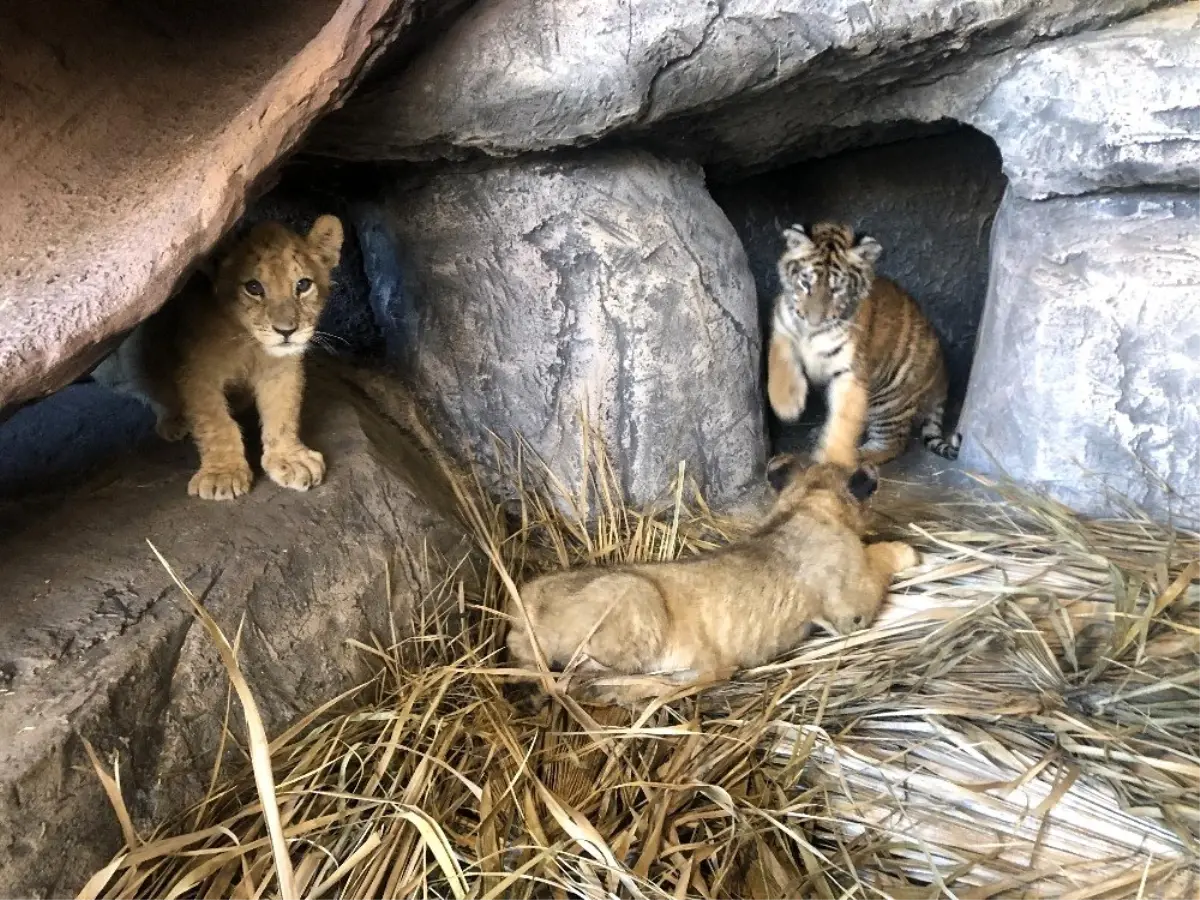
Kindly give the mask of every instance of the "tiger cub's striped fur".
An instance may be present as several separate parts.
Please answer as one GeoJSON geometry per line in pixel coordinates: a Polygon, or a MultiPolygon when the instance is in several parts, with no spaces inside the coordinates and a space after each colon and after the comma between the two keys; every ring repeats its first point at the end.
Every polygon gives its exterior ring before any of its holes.
{"type": "Polygon", "coordinates": [[[862,461],[878,465],[896,457],[905,449],[914,421],[921,419],[923,445],[946,459],[956,459],[961,439],[957,433],[946,441],[941,430],[947,391],[947,378],[940,346],[934,330],[913,299],[890,280],[875,276],[874,265],[882,252],[881,244],[867,235],[857,238],[848,226],[820,222],[808,232],[796,225],[783,231],[787,246],[777,265],[782,288],[775,305],[768,368],[768,395],[772,408],[783,421],[796,421],[804,410],[809,384],[828,386],[829,414],[817,453],[819,459],[852,467],[862,461]]]}

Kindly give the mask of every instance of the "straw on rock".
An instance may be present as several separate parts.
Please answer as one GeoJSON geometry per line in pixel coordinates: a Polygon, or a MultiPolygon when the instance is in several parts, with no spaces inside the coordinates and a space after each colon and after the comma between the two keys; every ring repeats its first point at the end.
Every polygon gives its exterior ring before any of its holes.
{"type": "MultiPolygon", "coordinates": [[[[812,639],[786,657],[722,684],[630,710],[553,702],[536,717],[522,715],[506,697],[504,684],[519,677],[503,658],[504,604],[511,588],[537,572],[569,565],[672,558],[715,547],[745,531],[746,523],[712,514],[681,472],[666,510],[651,514],[622,507],[603,448],[591,442],[580,491],[568,492],[524,451],[511,480],[524,486],[516,502],[494,503],[474,484],[455,479],[461,506],[491,564],[470,580],[456,559],[413,637],[364,648],[379,664],[378,676],[270,742],[270,765],[297,897],[1080,897],[1193,896],[1200,888],[1200,541],[1142,520],[1084,521],[1054,503],[995,484],[1002,497],[917,502],[888,486],[879,499],[878,531],[911,541],[923,554],[921,567],[903,574],[877,627],[846,639],[812,639]]],[[[216,784],[201,807],[133,842],[87,885],[87,897],[277,897],[280,887],[260,791],[249,768],[216,784]]]]}

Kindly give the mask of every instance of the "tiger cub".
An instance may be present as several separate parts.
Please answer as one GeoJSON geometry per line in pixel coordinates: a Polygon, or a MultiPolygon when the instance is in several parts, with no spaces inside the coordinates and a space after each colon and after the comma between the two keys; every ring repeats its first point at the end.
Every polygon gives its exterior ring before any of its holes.
{"type": "Polygon", "coordinates": [[[768,361],[768,397],[773,410],[784,421],[795,421],[804,411],[809,383],[828,386],[829,415],[816,452],[819,459],[853,468],[860,461],[878,465],[893,459],[906,448],[914,420],[922,420],[921,437],[926,448],[947,459],[957,459],[961,435],[943,438],[942,423],[947,392],[947,376],[937,335],[913,299],[890,280],[875,276],[874,265],[883,251],[878,241],[866,235],[856,238],[849,226],[820,222],[807,232],[799,225],[783,230],[787,246],[777,265],[782,288],[775,305],[768,361]],[[865,426],[865,442],[858,450],[865,426]]]}

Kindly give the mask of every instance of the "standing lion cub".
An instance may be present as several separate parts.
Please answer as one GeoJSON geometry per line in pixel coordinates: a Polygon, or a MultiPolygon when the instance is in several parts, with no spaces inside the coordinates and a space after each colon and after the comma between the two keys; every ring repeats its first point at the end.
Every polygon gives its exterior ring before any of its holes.
{"type": "MultiPolygon", "coordinates": [[[[764,664],[800,642],[816,622],[844,635],[865,628],[874,620],[896,572],[918,564],[919,556],[911,546],[893,541],[864,545],[865,513],[861,505],[877,488],[877,475],[870,466],[851,471],[829,463],[803,467],[795,456],[783,455],[770,461],[767,478],[778,494],[768,517],[744,540],[708,554],[685,560],[572,570],[543,575],[525,584],[520,592],[546,662],[554,670],[567,666],[578,653],[580,671],[624,673],[671,673],[677,683],[723,679],[739,668],[764,664]]],[[[524,617],[513,603],[507,645],[515,662],[532,669],[536,659],[524,617]]],[[[616,693],[618,699],[633,699],[638,688],[616,693]]]]}
{"type": "Polygon", "coordinates": [[[329,295],[332,272],[339,262],[344,232],[339,218],[323,214],[303,236],[276,222],[259,224],[220,261],[212,287],[203,276],[195,276],[181,292],[135,330],[122,346],[92,373],[97,381],[145,398],[157,414],[157,433],[169,440],[179,440],[190,432],[199,450],[200,467],[189,483],[188,494],[206,499],[229,500],[248,493],[253,479],[239,427],[230,412],[229,395],[252,395],[262,421],[263,469],[277,485],[303,491],[320,484],[326,471],[322,454],[303,445],[298,434],[304,385],[303,354],[309,345],[329,295]]]}

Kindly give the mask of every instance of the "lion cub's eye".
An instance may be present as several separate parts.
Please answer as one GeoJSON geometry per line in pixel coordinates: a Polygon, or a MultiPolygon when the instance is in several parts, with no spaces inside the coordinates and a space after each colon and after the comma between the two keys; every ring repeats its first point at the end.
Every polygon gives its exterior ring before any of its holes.
{"type": "Polygon", "coordinates": [[[265,292],[262,285],[258,280],[250,279],[243,284],[243,288],[247,294],[256,297],[263,297],[265,292]]]}
{"type": "Polygon", "coordinates": [[[313,281],[308,278],[302,278],[297,281],[295,289],[298,296],[307,292],[313,285],[313,281]]]}

